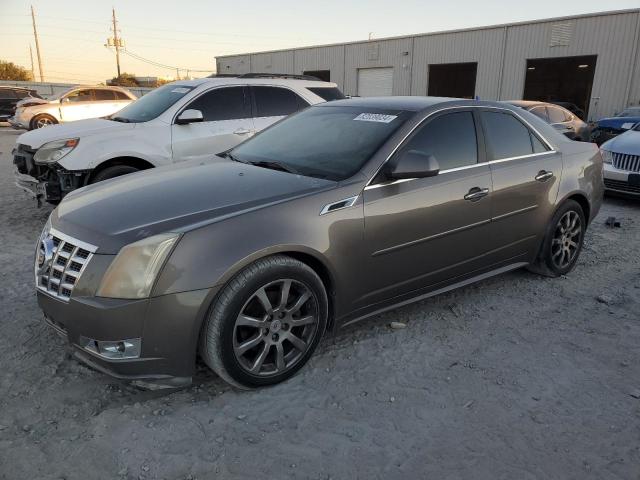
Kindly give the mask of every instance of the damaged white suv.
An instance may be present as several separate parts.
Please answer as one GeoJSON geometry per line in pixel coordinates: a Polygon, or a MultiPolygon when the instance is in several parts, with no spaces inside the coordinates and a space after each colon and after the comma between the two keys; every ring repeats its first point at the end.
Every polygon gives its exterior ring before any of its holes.
{"type": "Polygon", "coordinates": [[[133,172],[186,160],[208,159],[235,146],[285,116],[311,105],[344,97],[335,84],[321,81],[312,77],[265,74],[246,74],[233,77],[226,76],[175,82],[156,89],[110,117],[80,121],[31,131],[19,136],[13,153],[16,170],[16,185],[38,199],[57,204],[67,193],[86,185],[133,172]]]}

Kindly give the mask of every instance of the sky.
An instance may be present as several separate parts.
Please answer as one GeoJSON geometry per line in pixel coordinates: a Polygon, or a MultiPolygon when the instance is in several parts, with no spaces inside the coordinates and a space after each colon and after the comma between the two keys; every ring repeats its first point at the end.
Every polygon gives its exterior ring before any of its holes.
{"type": "Polygon", "coordinates": [[[124,39],[127,53],[121,55],[121,71],[143,76],[175,77],[177,67],[181,75],[204,76],[215,69],[215,56],[366,39],[371,35],[375,38],[489,25],[609,10],[617,10],[640,7],[640,0],[587,0],[562,2],[555,0],[520,1],[508,0],[451,0],[447,2],[423,0],[323,0],[318,2],[297,0],[113,0],[109,1],[91,0],[0,0],[0,60],[10,61],[30,69],[29,45],[32,45],[36,72],[38,77],[36,53],[30,14],[30,4],[35,9],[45,81],[85,83],[99,83],[116,75],[115,53],[103,45],[111,34],[111,9],[115,7],[120,36],[124,39]],[[160,67],[135,59],[132,54],[165,66],[160,67]]]}

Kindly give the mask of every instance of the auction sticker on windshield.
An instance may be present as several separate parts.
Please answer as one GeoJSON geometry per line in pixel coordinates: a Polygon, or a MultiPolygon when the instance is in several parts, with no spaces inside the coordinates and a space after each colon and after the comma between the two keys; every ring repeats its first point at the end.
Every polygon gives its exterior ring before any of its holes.
{"type": "Polygon", "coordinates": [[[395,115],[381,114],[373,113],[363,113],[359,115],[353,120],[360,121],[365,121],[383,123],[389,123],[398,117],[395,115]]]}

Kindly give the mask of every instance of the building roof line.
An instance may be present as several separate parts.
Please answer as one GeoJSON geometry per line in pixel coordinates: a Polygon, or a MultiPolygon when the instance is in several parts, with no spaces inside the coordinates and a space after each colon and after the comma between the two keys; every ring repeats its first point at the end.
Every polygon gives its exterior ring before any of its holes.
{"type": "Polygon", "coordinates": [[[350,45],[382,42],[383,41],[408,39],[431,36],[477,31],[497,29],[536,24],[579,19],[603,16],[607,16],[636,13],[640,15],[640,8],[628,9],[594,12],[575,15],[538,19],[500,24],[464,28],[411,34],[398,36],[384,37],[368,40],[349,41],[299,47],[286,48],[271,50],[223,55],[217,56],[214,58],[219,59],[252,55],[308,50],[320,48],[335,47],[350,45]]]}

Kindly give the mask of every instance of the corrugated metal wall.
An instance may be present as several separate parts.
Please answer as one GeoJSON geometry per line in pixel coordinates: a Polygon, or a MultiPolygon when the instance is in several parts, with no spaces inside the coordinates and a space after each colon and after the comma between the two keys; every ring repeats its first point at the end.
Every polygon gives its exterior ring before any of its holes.
{"type": "Polygon", "coordinates": [[[599,101],[592,100],[590,108],[590,117],[594,118],[619,111],[627,105],[627,89],[633,63],[633,52],[638,13],[580,18],[560,22],[554,21],[509,27],[507,33],[507,42],[500,99],[521,99],[523,93],[527,59],[561,57],[585,55],[598,55],[597,60],[591,98],[599,97],[599,101]],[[571,36],[566,46],[550,46],[553,26],[560,23],[570,24],[571,36]]]}
{"type": "Polygon", "coordinates": [[[217,58],[218,72],[224,73],[269,72],[301,74],[305,70],[331,70],[331,78],[346,94],[357,95],[358,70],[363,68],[394,67],[393,95],[426,95],[428,86],[428,69],[430,64],[477,62],[476,95],[483,99],[521,99],[523,94],[527,59],[597,55],[592,97],[600,98],[591,102],[590,117],[597,117],[613,114],[629,104],[640,104],[640,11],[615,12],[477,29],[419,35],[370,41],[223,57],[217,58]]]}

